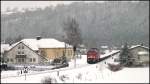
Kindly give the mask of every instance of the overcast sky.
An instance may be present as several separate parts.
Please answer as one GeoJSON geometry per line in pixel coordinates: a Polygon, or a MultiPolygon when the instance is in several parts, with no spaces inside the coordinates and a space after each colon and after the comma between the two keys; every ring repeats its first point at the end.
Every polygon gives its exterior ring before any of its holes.
{"type": "MultiPolygon", "coordinates": [[[[16,8],[14,7],[19,7],[19,9],[26,8],[33,8],[38,7],[45,8],[47,6],[51,6],[49,5],[54,6],[56,6],[58,4],[69,4],[73,2],[82,2],[80,1],[1,1],[1,12],[5,12],[8,7],[11,9],[16,8]]],[[[96,2],[105,2],[103,1],[93,1],[96,2]]],[[[92,1],[83,1],[86,2],[94,2],[92,1]]]]}
{"type": "MultiPolygon", "coordinates": [[[[54,7],[59,4],[69,4],[73,2],[87,2],[85,3],[94,2],[102,3],[107,1],[1,1],[1,12],[4,13],[5,12],[7,8],[12,9],[17,7],[19,11],[20,10],[23,8],[38,8],[36,7],[45,8],[47,6],[54,6],[54,7]]],[[[134,2],[138,2],[136,1],[131,1],[134,2]]]]}

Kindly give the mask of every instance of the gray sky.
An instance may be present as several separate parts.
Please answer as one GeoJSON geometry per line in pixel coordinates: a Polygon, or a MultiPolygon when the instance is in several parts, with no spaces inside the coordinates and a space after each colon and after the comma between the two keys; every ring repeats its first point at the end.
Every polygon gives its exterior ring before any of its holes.
{"type": "MultiPolygon", "coordinates": [[[[82,2],[80,1],[1,1],[1,12],[5,12],[8,7],[11,9],[15,8],[16,7],[20,8],[19,9],[19,10],[23,8],[37,8],[35,7],[45,8],[47,6],[55,6],[59,4],[69,4],[73,2],[82,2]]],[[[83,1],[86,2],[105,2],[103,1],[83,1]]]]}
{"type": "MultiPolygon", "coordinates": [[[[45,8],[46,6],[50,6],[54,7],[59,4],[69,4],[73,2],[87,2],[85,3],[95,2],[102,3],[107,1],[1,1],[1,13],[5,13],[5,12],[8,7],[9,9],[18,8],[19,11],[23,9],[21,8],[38,8],[36,7],[40,8],[38,7],[42,8],[45,8]]],[[[139,2],[137,1],[131,1],[134,2],[139,2]]]]}

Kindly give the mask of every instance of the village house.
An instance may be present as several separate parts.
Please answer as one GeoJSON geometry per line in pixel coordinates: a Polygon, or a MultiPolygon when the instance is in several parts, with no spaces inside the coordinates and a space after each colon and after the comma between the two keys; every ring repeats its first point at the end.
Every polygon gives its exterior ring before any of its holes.
{"type": "Polygon", "coordinates": [[[105,45],[104,46],[100,46],[100,53],[103,54],[111,52],[110,51],[109,47],[105,45]]]}
{"type": "Polygon", "coordinates": [[[134,65],[145,64],[149,64],[149,48],[142,45],[134,45],[136,46],[132,46],[129,48],[131,53],[132,53],[134,59],[133,62],[134,65]]]}
{"type": "Polygon", "coordinates": [[[81,55],[85,55],[87,53],[87,49],[86,49],[85,45],[82,44],[78,46],[76,50],[77,50],[77,53],[81,55]]]}
{"type": "MultiPolygon", "coordinates": [[[[133,57],[132,57],[132,63],[133,65],[149,65],[149,48],[142,45],[133,45],[133,46],[129,47],[129,50],[131,53],[133,57]]],[[[115,54],[118,54],[114,59],[115,59],[115,61],[119,61],[119,55],[120,55],[120,51],[118,51],[118,53],[115,54]],[[119,53],[119,54],[118,53],[119,53]]]]}
{"type": "Polygon", "coordinates": [[[66,53],[67,58],[70,59],[73,57],[73,50],[71,46],[66,44],[66,46],[64,42],[61,42],[55,39],[50,38],[46,38],[36,37],[38,38],[30,39],[24,39],[12,45],[9,51],[7,52],[5,60],[6,59],[7,59],[7,63],[10,64],[39,64],[47,61],[52,60],[54,59],[62,56],[66,53]],[[66,47],[66,49],[64,48],[66,47]]]}

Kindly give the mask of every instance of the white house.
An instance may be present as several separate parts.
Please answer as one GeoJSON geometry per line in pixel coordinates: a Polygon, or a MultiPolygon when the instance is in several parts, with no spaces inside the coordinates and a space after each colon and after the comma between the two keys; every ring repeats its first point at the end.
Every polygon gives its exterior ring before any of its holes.
{"type": "Polygon", "coordinates": [[[24,42],[20,41],[12,45],[8,52],[6,54],[5,59],[4,57],[5,61],[7,61],[8,64],[35,64],[42,63],[43,59],[42,61],[43,57],[38,54],[29,47],[31,46],[26,46],[28,45],[24,44],[24,42]]]}
{"type": "MultiPolygon", "coordinates": [[[[5,60],[6,60],[8,64],[40,64],[44,62],[45,61],[46,61],[51,57],[57,57],[54,55],[58,54],[57,55],[63,56],[61,54],[64,52],[60,52],[60,48],[65,48],[65,43],[52,38],[44,38],[36,37],[38,38],[30,39],[24,39],[12,45],[11,46],[9,50],[6,54],[5,60]],[[55,54],[54,49],[57,49],[57,53],[55,54]],[[45,53],[43,54],[42,52],[44,51],[45,53]]],[[[67,46],[70,47],[72,46],[67,46]]]]}

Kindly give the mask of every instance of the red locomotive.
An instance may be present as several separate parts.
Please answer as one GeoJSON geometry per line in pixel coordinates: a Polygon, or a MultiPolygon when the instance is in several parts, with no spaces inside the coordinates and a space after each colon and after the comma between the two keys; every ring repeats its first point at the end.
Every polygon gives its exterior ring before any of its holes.
{"type": "Polygon", "coordinates": [[[100,54],[98,49],[96,48],[91,48],[87,53],[87,62],[91,64],[91,63],[95,63],[99,61],[100,59],[100,54]]]}

